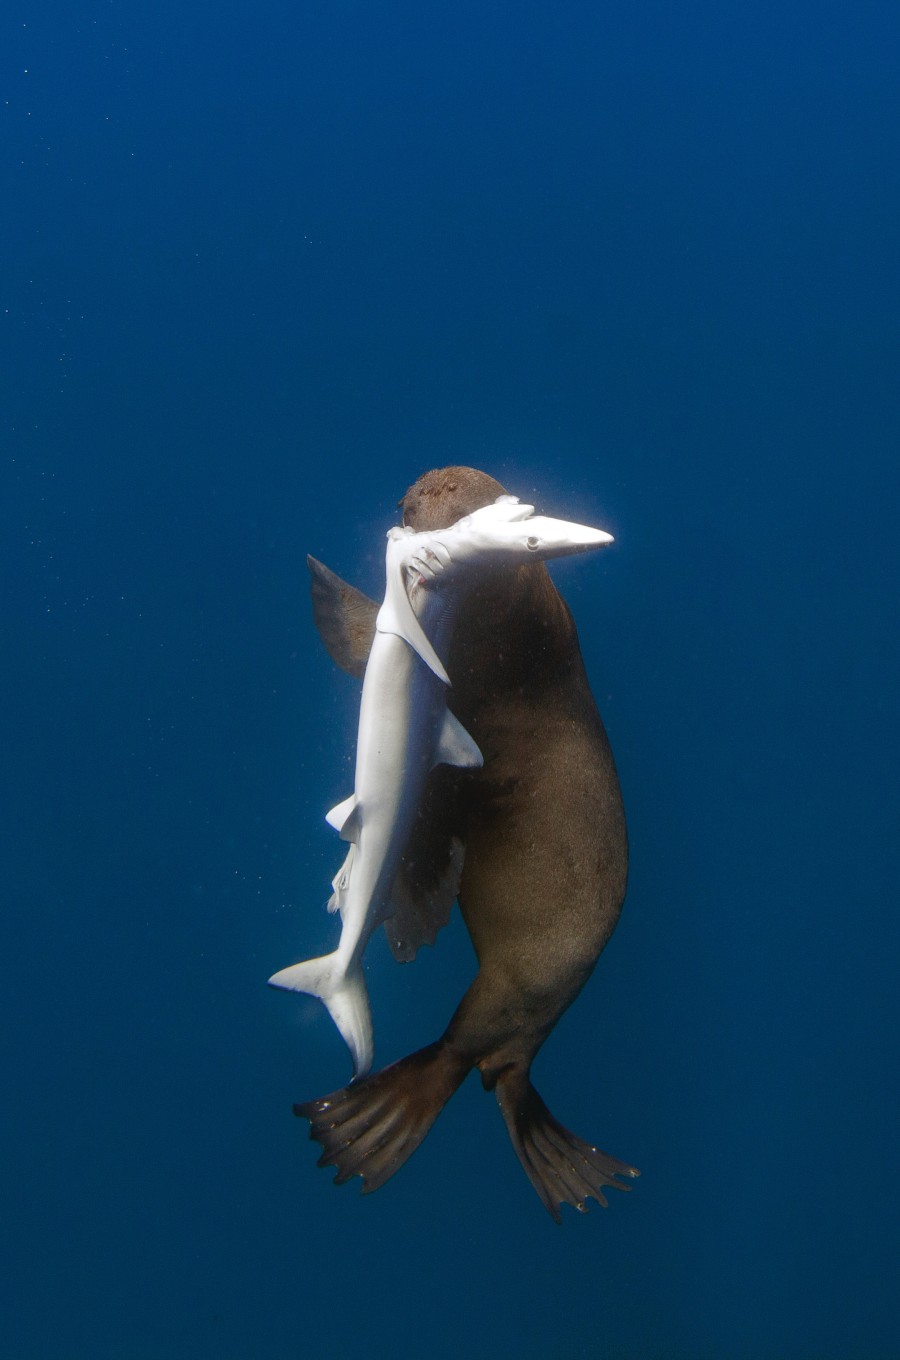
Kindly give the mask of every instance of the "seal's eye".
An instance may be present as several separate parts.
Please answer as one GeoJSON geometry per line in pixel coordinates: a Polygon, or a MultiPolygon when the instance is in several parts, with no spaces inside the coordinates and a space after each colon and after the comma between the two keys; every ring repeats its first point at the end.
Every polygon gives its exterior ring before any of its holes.
{"type": "Polygon", "coordinates": [[[526,540],[526,548],[531,551],[537,550],[540,540],[535,536],[529,536],[526,540]]]}

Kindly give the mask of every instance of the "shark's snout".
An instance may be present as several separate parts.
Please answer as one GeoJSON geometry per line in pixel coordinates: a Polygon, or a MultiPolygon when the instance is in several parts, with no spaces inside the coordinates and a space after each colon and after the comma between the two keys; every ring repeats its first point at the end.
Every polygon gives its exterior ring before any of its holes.
{"type": "Polygon", "coordinates": [[[535,552],[536,556],[547,558],[575,554],[612,543],[614,537],[605,531],[593,527],[542,516],[535,516],[526,521],[529,534],[525,547],[535,552]]]}
{"type": "Polygon", "coordinates": [[[613,536],[605,531],[584,526],[578,526],[578,532],[577,539],[579,546],[589,547],[602,546],[614,542],[613,536]]]}

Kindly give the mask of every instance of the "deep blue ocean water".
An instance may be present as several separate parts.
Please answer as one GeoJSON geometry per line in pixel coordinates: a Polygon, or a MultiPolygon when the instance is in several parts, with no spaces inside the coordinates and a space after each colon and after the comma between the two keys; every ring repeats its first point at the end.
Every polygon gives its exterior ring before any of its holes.
{"type": "MultiPolygon", "coordinates": [[[[2,1354],[16,1360],[242,1360],[265,1355],[575,1360],[894,1360],[900,1353],[897,700],[900,125],[896,4],[722,3],[325,4],[14,0],[2,18],[2,301],[3,937],[2,1354]],[[357,687],[332,667],[311,625],[304,556],[309,551],[376,596],[397,498],[424,469],[462,461],[481,467],[545,510],[609,528],[616,547],[557,568],[617,757],[629,819],[633,870],[622,922],[589,984],[538,1057],[534,1079],[559,1119],[644,1172],[633,1193],[555,1227],[524,1180],[492,1098],[470,1077],[407,1167],[373,1197],[333,1188],[290,1104],[341,1085],[350,1074],[342,1043],[318,1003],[267,989],[271,971],[329,946],[335,926],[323,909],[339,856],[322,814],[349,790],[357,687]]],[[[379,937],[367,954],[380,1064],[438,1037],[475,968],[458,918],[432,951],[398,969],[379,937]]]]}

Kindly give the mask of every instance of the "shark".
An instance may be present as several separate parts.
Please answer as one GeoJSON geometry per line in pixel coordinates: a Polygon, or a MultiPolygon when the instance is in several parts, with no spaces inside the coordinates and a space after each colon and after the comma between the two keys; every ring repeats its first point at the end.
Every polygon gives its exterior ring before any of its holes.
{"type": "Polygon", "coordinates": [[[360,705],[353,793],[329,811],[326,820],[349,846],[345,860],[334,880],[330,909],[340,913],[343,928],[335,951],[282,969],[268,980],[272,987],[314,995],[323,1001],[350,1051],[356,1080],[370,1072],[374,1051],[371,1009],[362,963],[365,948],[374,930],[393,915],[392,891],[430,771],[440,763],[473,770],[484,764],[481,750],[446,704],[451,680],[441,656],[448,652],[456,610],[476,576],[499,565],[560,558],[612,543],[612,535],[592,527],[535,514],[535,507],[506,494],[445,528],[422,531],[400,526],[388,530],[385,564],[385,590],[364,675],[360,705]]]}

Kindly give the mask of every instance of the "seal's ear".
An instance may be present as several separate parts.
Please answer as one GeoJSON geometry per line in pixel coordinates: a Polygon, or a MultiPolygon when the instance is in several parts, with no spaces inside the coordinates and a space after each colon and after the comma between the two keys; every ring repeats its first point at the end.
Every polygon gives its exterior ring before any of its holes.
{"type": "Polygon", "coordinates": [[[375,630],[375,621],[379,606],[363,593],[347,583],[313,557],[307,556],[307,563],[311,576],[311,593],[314,621],[324,644],[333,661],[341,668],[357,678],[363,677],[375,630]]]}

